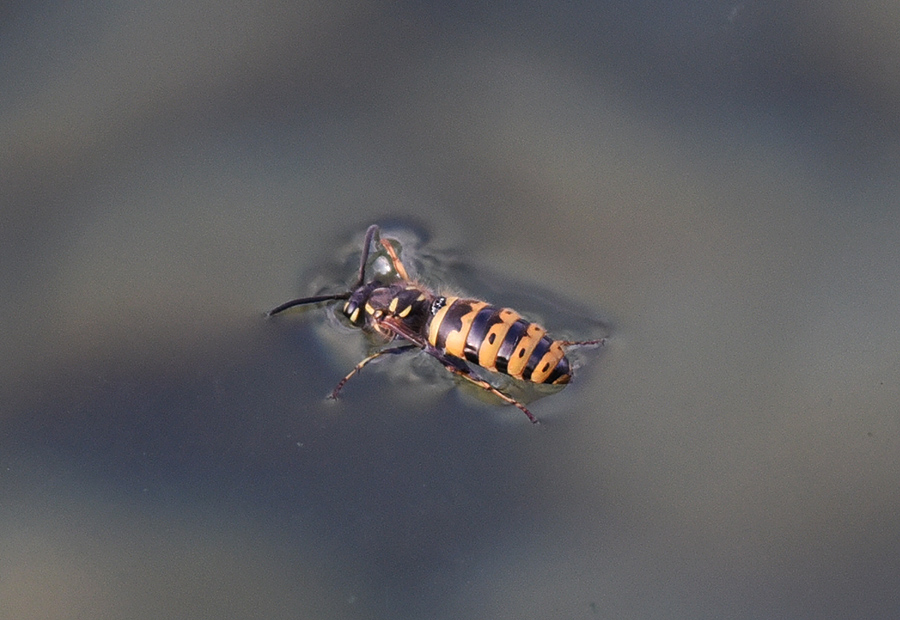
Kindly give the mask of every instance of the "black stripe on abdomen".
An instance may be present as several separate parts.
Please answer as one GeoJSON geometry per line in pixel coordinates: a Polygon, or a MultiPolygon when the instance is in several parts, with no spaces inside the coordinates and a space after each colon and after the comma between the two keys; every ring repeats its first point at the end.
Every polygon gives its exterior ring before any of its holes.
{"type": "Polygon", "coordinates": [[[522,372],[522,380],[529,381],[532,374],[535,369],[552,345],[552,340],[548,337],[544,335],[538,342],[531,354],[522,372]]]}
{"type": "Polygon", "coordinates": [[[461,331],[462,327],[462,318],[472,310],[471,305],[468,301],[462,300],[455,300],[447,310],[439,326],[435,346],[438,350],[445,351],[446,339],[449,334],[454,331],[461,331]]]}
{"type": "MultiPolygon", "coordinates": [[[[551,374],[545,379],[543,383],[552,384],[562,377],[568,377],[571,372],[569,363],[567,358],[564,355],[558,362],[551,374]]],[[[567,379],[562,383],[568,383],[568,379],[567,379]]]]}
{"type": "Polygon", "coordinates": [[[487,306],[479,311],[474,318],[466,338],[464,353],[467,361],[478,364],[479,360],[479,352],[486,335],[493,325],[503,322],[499,315],[501,309],[491,306],[487,306]]]}
{"type": "Polygon", "coordinates": [[[498,351],[495,367],[498,372],[506,374],[510,357],[514,352],[522,337],[526,332],[530,323],[522,319],[518,319],[510,326],[498,351]]]}

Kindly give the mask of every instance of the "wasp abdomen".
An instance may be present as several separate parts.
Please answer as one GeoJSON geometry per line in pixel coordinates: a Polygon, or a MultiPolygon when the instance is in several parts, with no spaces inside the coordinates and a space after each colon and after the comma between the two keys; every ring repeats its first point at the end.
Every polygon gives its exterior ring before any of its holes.
{"type": "Polygon", "coordinates": [[[498,308],[480,300],[449,297],[431,319],[428,329],[428,342],[437,349],[485,368],[511,376],[517,379],[538,383],[565,384],[570,380],[570,368],[561,344],[546,336],[546,330],[538,324],[526,321],[516,312],[508,308],[498,308]]]}

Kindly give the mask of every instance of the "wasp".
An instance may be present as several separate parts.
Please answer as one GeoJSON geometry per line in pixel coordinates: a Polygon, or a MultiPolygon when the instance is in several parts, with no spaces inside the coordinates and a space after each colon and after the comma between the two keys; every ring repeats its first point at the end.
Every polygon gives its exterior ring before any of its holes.
{"type": "Polygon", "coordinates": [[[366,268],[372,243],[379,230],[378,225],[371,225],[366,232],[356,283],[348,292],[299,298],[284,303],[267,312],[270,317],[296,306],[344,300],[342,311],[352,325],[380,335],[387,341],[401,341],[405,343],[382,349],[360,361],[335,387],[329,398],[336,399],[345,384],[368,364],[379,357],[418,349],[437,359],[449,372],[493,394],[505,402],[518,407],[533,424],[539,421],[523,404],[485,380],[470,364],[526,382],[541,384],[564,385],[571,381],[571,367],[564,348],[575,345],[604,345],[605,339],[578,341],[553,340],[542,326],[528,321],[512,309],[494,306],[482,300],[440,295],[410,278],[392,243],[379,235],[379,239],[399,280],[387,283],[377,278],[366,282],[366,268]]]}

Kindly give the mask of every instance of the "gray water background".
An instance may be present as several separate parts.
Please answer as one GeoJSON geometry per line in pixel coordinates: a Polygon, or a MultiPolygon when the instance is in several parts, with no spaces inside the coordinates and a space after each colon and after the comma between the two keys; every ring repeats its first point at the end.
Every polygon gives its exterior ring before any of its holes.
{"type": "Polygon", "coordinates": [[[0,13],[0,540],[0,618],[894,618],[900,609],[900,208],[900,11],[894,3],[800,2],[421,4],[160,1],[8,3],[0,13]],[[587,354],[572,387],[531,404],[541,427],[456,385],[423,356],[384,361],[353,380],[337,405],[322,398],[367,348],[361,336],[315,311],[266,322],[261,313],[286,299],[352,281],[353,252],[367,224],[394,221],[420,232],[454,284],[504,305],[535,298],[531,309],[548,327],[586,338],[595,317],[609,322],[613,335],[603,354],[587,354]]]}

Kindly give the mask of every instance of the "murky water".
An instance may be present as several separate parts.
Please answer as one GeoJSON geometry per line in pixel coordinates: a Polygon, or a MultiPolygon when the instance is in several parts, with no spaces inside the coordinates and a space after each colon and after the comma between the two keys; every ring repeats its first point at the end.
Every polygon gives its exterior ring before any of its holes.
{"type": "Polygon", "coordinates": [[[0,618],[799,618],[894,617],[899,606],[900,336],[900,212],[896,12],[889,3],[866,7],[736,4],[650,6],[503,10],[472,5],[384,10],[367,4],[158,3],[84,6],[70,3],[12,8],[0,17],[0,214],[2,221],[0,416],[0,618]],[[577,380],[562,392],[530,402],[541,426],[457,383],[424,354],[382,360],[353,379],[337,404],[323,398],[371,345],[322,307],[267,321],[262,314],[283,300],[352,283],[362,233],[373,221],[395,227],[428,283],[516,307],[561,336],[579,338],[612,329],[605,350],[580,352],[577,380]]]}

